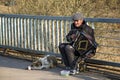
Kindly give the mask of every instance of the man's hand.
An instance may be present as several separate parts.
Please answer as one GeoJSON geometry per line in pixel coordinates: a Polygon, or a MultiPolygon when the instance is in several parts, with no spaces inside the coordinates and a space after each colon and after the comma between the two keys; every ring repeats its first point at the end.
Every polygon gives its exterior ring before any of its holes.
{"type": "Polygon", "coordinates": [[[74,34],[72,34],[71,37],[73,41],[76,39],[76,35],[74,34]]]}

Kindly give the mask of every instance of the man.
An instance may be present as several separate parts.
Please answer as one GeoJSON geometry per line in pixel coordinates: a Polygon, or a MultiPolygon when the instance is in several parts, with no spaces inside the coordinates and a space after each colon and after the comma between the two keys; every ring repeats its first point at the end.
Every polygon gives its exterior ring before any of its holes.
{"type": "MultiPolygon", "coordinates": [[[[71,30],[72,30],[74,31],[69,32],[67,36],[66,37],[68,42],[71,42],[69,43],[61,43],[59,46],[59,50],[62,56],[62,59],[66,67],[66,69],[69,69],[70,70],[70,74],[76,74],[77,71],[73,68],[76,66],[73,66],[73,62],[75,58],[75,56],[80,56],[80,52],[77,51],[73,46],[73,44],[77,36],[75,36],[77,35],[73,33],[76,32],[75,30],[78,30],[79,32],[80,33],[84,31],[85,33],[86,31],[86,33],[92,42],[95,42],[94,33],[93,29],[87,25],[82,14],[80,13],[75,13],[72,17],[73,23],[71,25],[71,30]]],[[[86,55],[86,57],[90,58],[95,55],[95,51],[93,50],[94,51],[90,53],[92,54],[86,55]]]]}

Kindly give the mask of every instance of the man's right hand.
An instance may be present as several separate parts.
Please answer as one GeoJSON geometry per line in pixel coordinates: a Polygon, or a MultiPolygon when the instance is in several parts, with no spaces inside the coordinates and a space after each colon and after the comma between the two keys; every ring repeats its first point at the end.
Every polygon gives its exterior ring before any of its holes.
{"type": "Polygon", "coordinates": [[[74,41],[75,40],[77,36],[74,34],[71,35],[72,41],[74,41]]]}

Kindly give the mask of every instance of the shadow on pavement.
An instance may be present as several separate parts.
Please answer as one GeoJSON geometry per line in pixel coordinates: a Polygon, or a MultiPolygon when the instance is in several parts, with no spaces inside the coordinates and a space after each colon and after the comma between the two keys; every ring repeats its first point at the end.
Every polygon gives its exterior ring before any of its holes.
{"type": "Polygon", "coordinates": [[[10,57],[0,56],[0,67],[7,67],[12,68],[25,69],[27,66],[31,64],[31,62],[26,60],[18,59],[12,58],[10,57]]]}

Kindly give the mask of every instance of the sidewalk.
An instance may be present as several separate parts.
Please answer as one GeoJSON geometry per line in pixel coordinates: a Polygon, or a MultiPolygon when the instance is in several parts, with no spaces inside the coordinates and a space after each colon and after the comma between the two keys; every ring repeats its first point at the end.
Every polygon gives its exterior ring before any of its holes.
{"type": "Polygon", "coordinates": [[[15,59],[6,57],[0,56],[0,80],[111,80],[109,79],[108,79],[96,73],[88,72],[80,73],[79,75],[69,76],[61,76],[60,74],[60,70],[61,72],[62,68],[58,68],[58,67],[53,69],[45,70],[25,70],[26,67],[32,63],[24,60],[15,59]]]}

